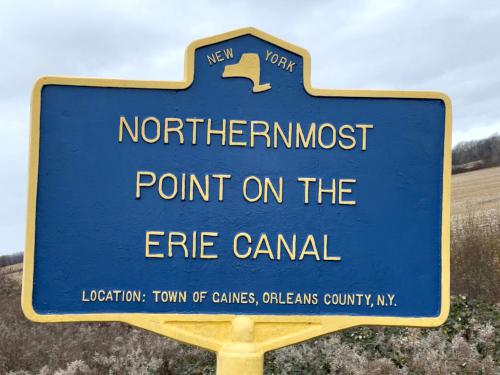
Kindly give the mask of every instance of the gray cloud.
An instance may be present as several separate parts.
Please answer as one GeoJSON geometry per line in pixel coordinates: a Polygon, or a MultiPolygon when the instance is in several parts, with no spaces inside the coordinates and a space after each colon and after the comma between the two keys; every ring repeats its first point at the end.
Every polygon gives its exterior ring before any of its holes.
{"type": "Polygon", "coordinates": [[[454,141],[483,137],[500,130],[500,5],[499,1],[372,1],[332,2],[249,1],[243,2],[223,1],[207,2],[116,1],[106,2],[91,0],[79,2],[1,2],[0,7],[0,70],[3,74],[0,83],[0,110],[2,114],[0,160],[0,192],[2,199],[0,210],[0,253],[21,250],[24,242],[25,199],[27,182],[27,167],[29,100],[32,85],[37,77],[43,75],[69,75],[164,80],[181,80],[183,75],[184,48],[193,40],[245,26],[254,26],[309,50],[312,56],[312,81],[314,86],[329,88],[375,88],[443,91],[452,98],[454,108],[454,141]]]}

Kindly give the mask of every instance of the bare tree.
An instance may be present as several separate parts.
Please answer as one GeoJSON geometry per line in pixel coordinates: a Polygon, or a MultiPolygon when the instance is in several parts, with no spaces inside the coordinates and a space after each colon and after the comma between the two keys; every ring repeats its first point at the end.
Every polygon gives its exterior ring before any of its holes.
{"type": "Polygon", "coordinates": [[[22,252],[18,252],[16,253],[10,254],[8,255],[0,256],[0,267],[7,266],[15,264],[20,263],[23,261],[23,254],[22,252]]]}
{"type": "Polygon", "coordinates": [[[491,167],[500,165],[500,134],[495,134],[490,137],[485,139],[459,143],[454,148],[452,153],[453,167],[454,174],[469,170],[491,167]]]}

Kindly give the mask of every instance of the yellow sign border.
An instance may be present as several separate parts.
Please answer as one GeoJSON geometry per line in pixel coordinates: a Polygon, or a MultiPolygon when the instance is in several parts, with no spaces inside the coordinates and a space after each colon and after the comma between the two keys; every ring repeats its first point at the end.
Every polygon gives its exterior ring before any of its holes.
{"type": "Polygon", "coordinates": [[[146,329],[171,338],[218,352],[234,337],[235,321],[240,315],[200,314],[147,314],[139,313],[69,314],[47,315],[36,313],[32,305],[34,262],[35,226],[39,154],[41,91],[45,85],[61,85],[127,88],[186,89],[192,84],[194,76],[194,55],[196,49],[249,34],[279,46],[303,57],[303,80],[305,90],[312,96],[421,99],[439,99],[445,104],[445,129],[443,171],[442,221],[441,258],[442,265],[441,282],[441,310],[439,316],[421,318],[411,317],[345,316],[321,316],[297,315],[289,316],[267,315],[251,315],[246,317],[252,326],[252,336],[247,341],[252,343],[253,350],[261,353],[309,339],[320,335],[359,325],[378,325],[428,327],[435,327],[444,323],[449,313],[450,303],[450,192],[451,170],[451,101],[447,95],[436,92],[361,90],[334,90],[313,88],[310,81],[311,61],[309,53],[305,50],[254,28],[243,28],[215,36],[195,41],[187,47],[185,59],[185,80],[177,82],[65,77],[43,77],[37,80],[33,89],[31,104],[31,118],[28,197],[22,293],[22,309],[28,319],[38,322],[114,321],[123,322],[146,329]]]}

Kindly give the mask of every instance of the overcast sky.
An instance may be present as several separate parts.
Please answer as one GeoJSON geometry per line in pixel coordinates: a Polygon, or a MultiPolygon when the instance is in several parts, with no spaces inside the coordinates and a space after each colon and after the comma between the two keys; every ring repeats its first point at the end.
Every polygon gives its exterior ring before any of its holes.
{"type": "Polygon", "coordinates": [[[312,83],[314,87],[329,88],[428,90],[445,92],[451,97],[453,105],[453,143],[485,137],[500,131],[500,1],[415,0],[399,1],[214,1],[210,2],[190,1],[122,1],[112,2],[87,0],[42,2],[4,1],[0,4],[0,113],[2,120],[0,124],[0,255],[22,250],[24,246],[30,92],[35,79],[42,75],[67,75],[159,80],[182,80],[184,49],[191,41],[245,26],[253,26],[309,50],[312,57],[312,83]]]}

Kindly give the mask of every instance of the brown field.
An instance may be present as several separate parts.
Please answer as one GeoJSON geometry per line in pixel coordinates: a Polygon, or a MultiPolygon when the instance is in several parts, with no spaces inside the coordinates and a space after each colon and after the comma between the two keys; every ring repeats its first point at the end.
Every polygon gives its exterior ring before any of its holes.
{"type": "Polygon", "coordinates": [[[462,220],[472,215],[489,225],[498,224],[500,208],[500,167],[495,167],[454,175],[452,177],[452,221],[453,225],[459,225],[462,220]]]}

